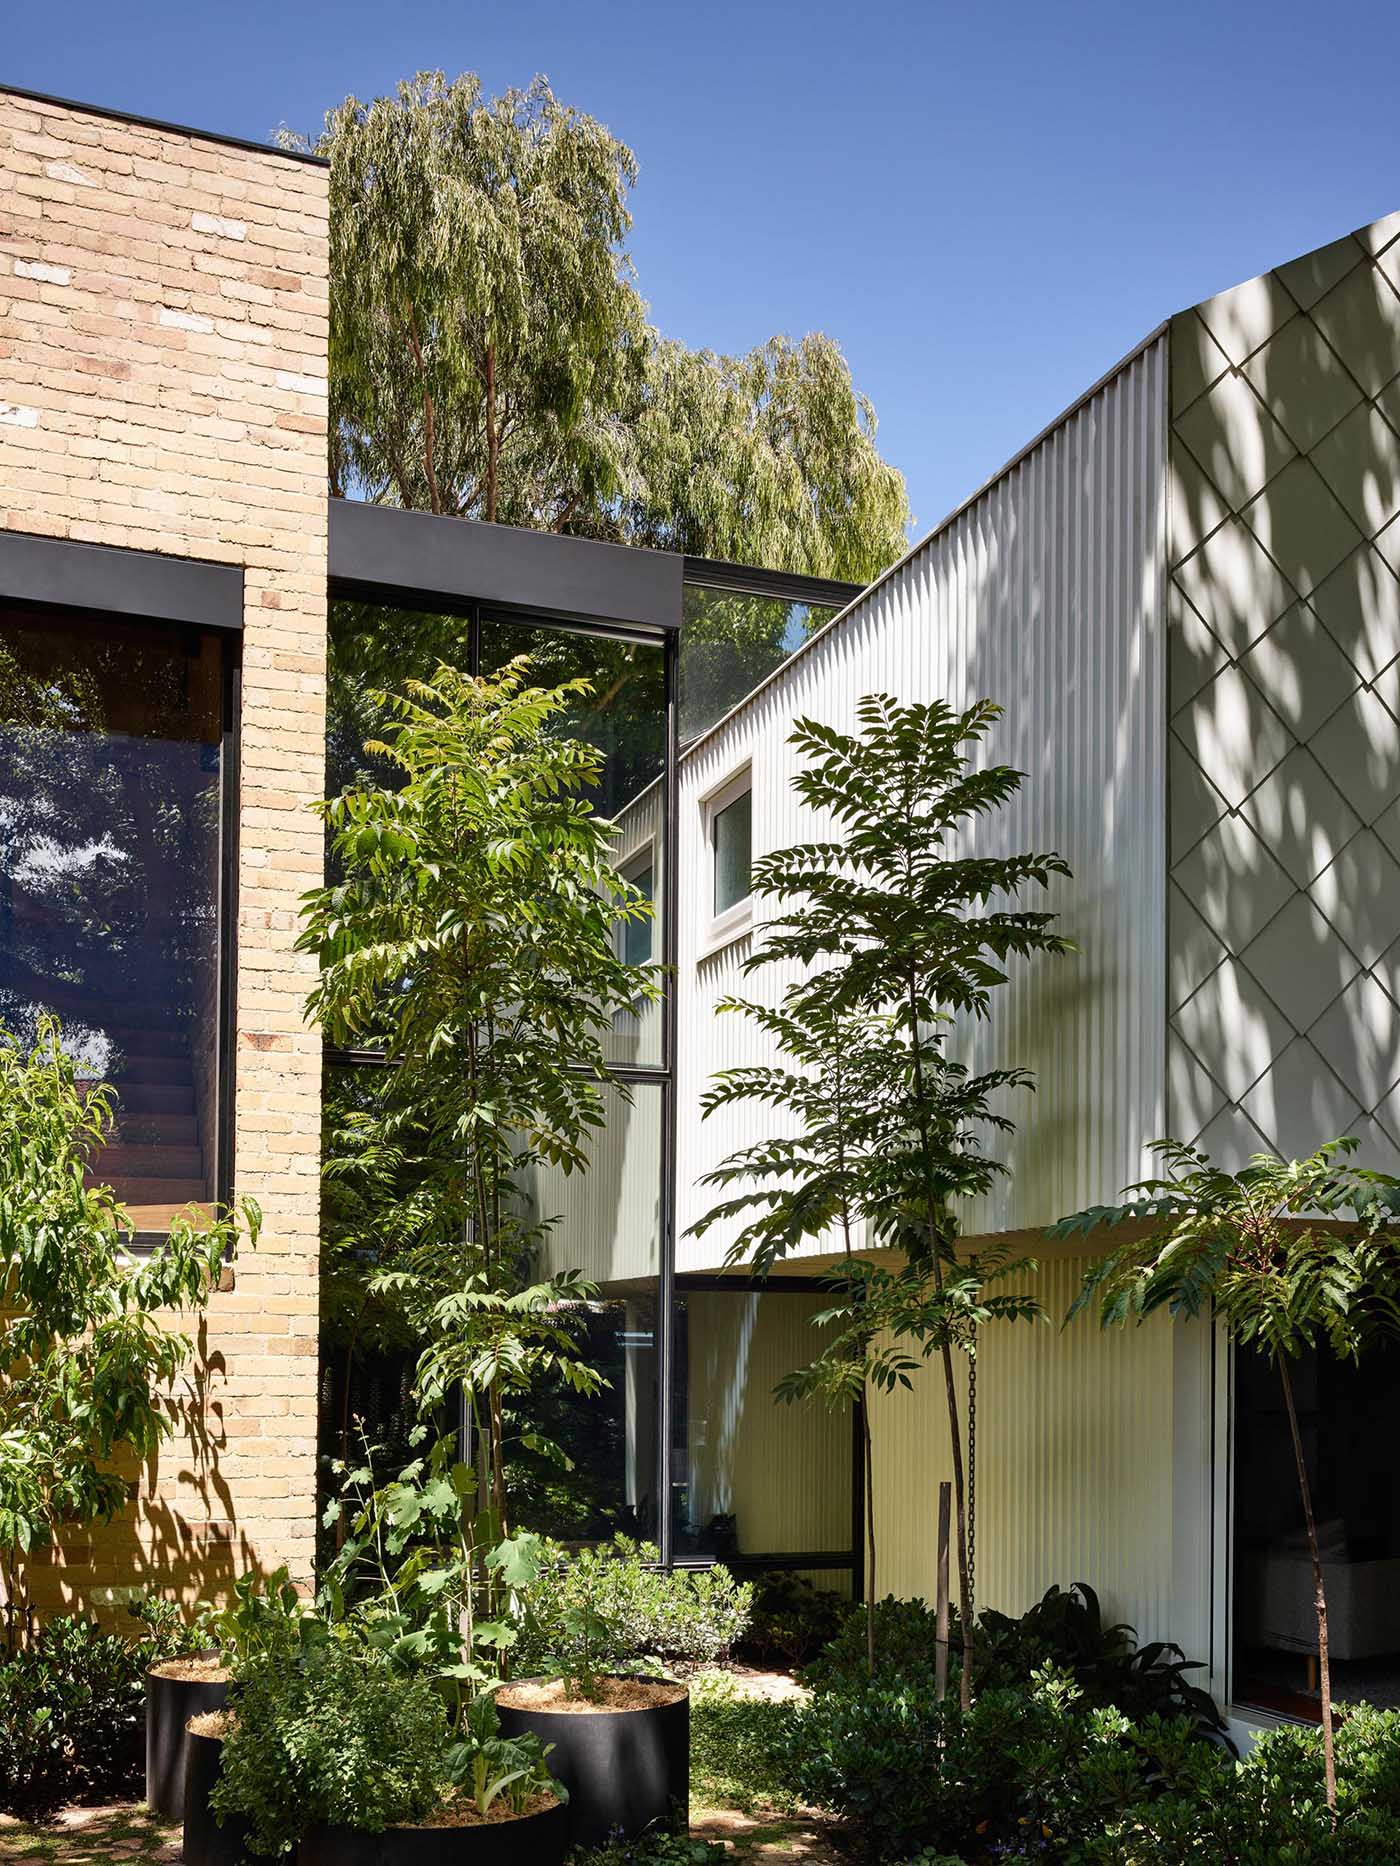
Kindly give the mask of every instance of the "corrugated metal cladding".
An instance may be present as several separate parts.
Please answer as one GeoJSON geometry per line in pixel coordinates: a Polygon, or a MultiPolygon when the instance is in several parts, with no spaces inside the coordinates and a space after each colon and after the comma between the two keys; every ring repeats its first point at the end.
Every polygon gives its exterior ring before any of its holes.
{"type": "MultiPolygon", "coordinates": [[[[765,1114],[735,1109],[702,1124],[692,1113],[712,1072],[761,1056],[753,1030],[715,1007],[731,990],[777,994],[777,973],[741,979],[754,934],[705,956],[710,865],[703,800],[745,765],[752,765],[756,854],[820,832],[792,795],[791,721],[804,714],[849,728],[859,696],[882,690],[907,700],[942,697],[958,708],[989,695],[1006,710],[984,754],[1027,773],[1019,798],[993,823],[978,829],[973,847],[1059,849],[1075,873],[1049,896],[1079,952],[1019,969],[997,998],[992,1025],[962,1038],[976,1067],[1015,1063],[1035,1071],[1039,1093],[1014,1100],[1019,1131],[1006,1151],[1013,1177],[965,1218],[974,1232],[1035,1225],[1114,1193],[1143,1170],[1145,1144],[1162,1131],[1164,1083],[1165,692],[1163,626],[1166,349],[1158,339],[1138,354],[687,757],[681,765],[679,844],[678,1234],[711,1203],[697,1179],[722,1157],[764,1131],[765,1114]]],[[[722,1259],[727,1240],[717,1233],[680,1243],[680,1268],[703,1268],[722,1259]]]]}
{"type": "Polygon", "coordinates": [[[745,1555],[843,1550],[850,1545],[852,1456],[849,1411],[832,1414],[819,1406],[776,1404],[772,1390],[783,1376],[812,1358],[824,1340],[811,1326],[813,1317],[829,1303],[825,1294],[710,1291],[686,1292],[687,1431],[685,1481],[690,1521],[702,1529],[716,1514],[733,1514],[738,1550],[745,1555]]]}
{"type": "MultiPolygon", "coordinates": [[[[1138,1330],[1102,1331],[1093,1318],[1080,1317],[1063,1335],[1059,1327],[1091,1258],[1056,1252],[1043,1262],[1036,1288],[1051,1323],[985,1329],[978,1365],[976,1563],[976,1600],[1003,1611],[1021,1612],[1051,1585],[1086,1581],[1099,1591],[1107,1614],[1134,1624],[1142,1637],[1193,1638],[1192,1657],[1204,1651],[1204,1629],[1186,1628],[1173,1604],[1173,1325],[1163,1317],[1138,1330]]],[[[934,1598],[938,1483],[951,1477],[942,1373],[935,1361],[915,1376],[915,1391],[875,1399],[871,1420],[876,1508],[878,1593],[934,1598]]],[[[966,1418],[966,1383],[960,1378],[960,1404],[966,1418]]]]}

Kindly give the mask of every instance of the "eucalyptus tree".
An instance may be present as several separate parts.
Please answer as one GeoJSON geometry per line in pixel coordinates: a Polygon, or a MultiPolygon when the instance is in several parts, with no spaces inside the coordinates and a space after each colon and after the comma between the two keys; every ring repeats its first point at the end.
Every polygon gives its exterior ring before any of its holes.
{"type": "Polygon", "coordinates": [[[558,102],[545,79],[488,101],[474,73],[453,80],[429,71],[366,105],[353,97],[329,114],[317,148],[330,159],[332,482],[410,508],[559,529],[618,493],[625,465],[618,411],[635,392],[643,369],[645,319],[621,244],[630,223],[625,197],[637,171],[632,153],[597,121],[558,102]]]}
{"type": "Polygon", "coordinates": [[[914,1362],[904,1348],[888,1352],[875,1341],[886,1322],[942,1365],[952,1458],[963,1653],[961,1693],[969,1702],[975,1667],[961,1419],[952,1353],[974,1350],[977,1319],[1040,1313],[1028,1296],[988,1296],[986,1284],[1034,1267],[1001,1259],[969,1274],[958,1258],[958,1204],[987,1190],[1006,1168],[983,1151],[982,1136],[1011,1130],[999,1101],[1030,1078],[1016,1066],[973,1073],[946,1052],[954,1019],[965,1026],[987,1018],[1008,961],[1068,950],[1050,912],[1013,905],[1028,887],[1044,889],[1068,867],[1054,852],[980,855],[966,848],[977,820],[996,813],[1016,794],[1022,775],[1005,765],[974,769],[971,756],[1000,713],[988,700],[959,713],[941,701],[908,705],[874,694],[857,704],[858,731],[849,733],[803,718],[789,740],[803,759],[793,789],[832,834],[764,856],[753,864],[753,893],[779,904],[745,970],[781,965],[790,973],[777,1011],[737,998],[727,1008],[754,1019],[794,1064],[725,1072],[708,1092],[707,1108],[751,1098],[781,1111],[790,1135],[733,1154],[708,1182],[744,1188],[701,1222],[744,1221],[729,1254],[764,1271],[803,1240],[837,1229],[845,1256],[857,1219],[870,1242],[903,1248],[910,1268],[902,1280],[856,1273],[872,1303],[869,1326],[842,1311],[837,1344],[806,1380],[810,1390],[906,1385],[914,1362]]]}
{"type": "Polygon", "coordinates": [[[0,1030],[0,1441],[0,1561],[6,1588],[7,1642],[12,1646],[27,1614],[26,1561],[68,1527],[112,1520],[127,1505],[129,1462],[148,1459],[171,1436],[183,1406],[172,1386],[195,1350],[190,1337],[161,1318],[168,1310],[200,1311],[239,1242],[256,1242],[261,1216],[254,1201],[201,1220],[193,1213],[175,1219],[164,1242],[138,1256],[131,1248],[133,1222],[110,1188],[85,1181],[112,1129],[111,1091],[81,1084],[56,1022],[45,1017],[30,1048],[0,1030]]]}
{"type": "Polygon", "coordinates": [[[1159,1310],[1180,1318],[1212,1313],[1235,1343],[1265,1354],[1279,1374],[1313,1571],[1327,1805],[1335,1813],[1337,1803],[1325,1578],[1294,1394],[1292,1365],[1302,1354],[1323,1344],[1340,1358],[1354,1360],[1374,1339],[1400,1334],[1400,1179],[1349,1164],[1356,1139],[1330,1140],[1302,1162],[1259,1153],[1234,1175],[1214,1166],[1205,1152],[1170,1139],[1155,1144],[1166,1173],[1131,1186],[1124,1204],[1091,1208],[1060,1221],[1053,1233],[1063,1238],[1130,1223],[1136,1232],[1092,1266],[1066,1320],[1095,1305],[1104,1326],[1143,1322],[1159,1310]]]}
{"type": "Polygon", "coordinates": [[[840,349],[829,337],[776,338],[737,358],[687,350],[650,326],[626,250],[636,158],[602,123],[560,102],[544,79],[488,100],[477,76],[425,72],[368,104],[352,97],[330,113],[315,148],[330,159],[330,390],[332,490],[417,509],[650,545],[866,582],[904,552],[909,515],[903,477],[878,455],[872,406],[855,389],[840,349]]]}
{"type": "Polygon", "coordinates": [[[537,1167],[581,1171],[604,1120],[602,1088],[613,1080],[602,1045],[615,1013],[655,993],[654,970],[625,963],[617,929],[652,910],[612,868],[613,828],[588,801],[601,776],[602,754],[557,729],[583,686],[536,687],[523,657],[492,678],[474,678],[445,665],[401,694],[375,696],[388,725],[366,749],[375,770],[320,806],[341,880],[306,897],[300,949],[316,954],[321,970],[307,1007],[332,1044],[381,1047],[391,1067],[355,1123],[362,1166],[378,1162],[408,1199],[392,1259],[374,1265],[368,1294],[396,1302],[424,1342],[418,1368],[419,1398],[431,1408],[458,1382],[470,1395],[485,1461],[483,1491],[506,1529],[505,1400],[546,1371],[589,1393],[600,1379],[581,1359],[566,1313],[593,1293],[577,1273],[534,1277],[551,1224],[529,1217],[527,1180],[537,1167]]]}

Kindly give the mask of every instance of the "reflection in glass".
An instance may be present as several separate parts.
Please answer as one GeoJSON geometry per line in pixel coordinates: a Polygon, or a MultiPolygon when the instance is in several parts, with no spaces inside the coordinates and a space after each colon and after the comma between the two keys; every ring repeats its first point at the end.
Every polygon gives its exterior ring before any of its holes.
{"type": "Polygon", "coordinates": [[[595,1141],[588,1170],[568,1176],[547,1167],[534,1170],[525,1191],[533,1218],[552,1223],[537,1271],[543,1277],[575,1268],[599,1288],[596,1301],[573,1306],[572,1318],[587,1346],[587,1357],[609,1383],[599,1396],[583,1399],[564,1387],[537,1386],[528,1403],[533,1426],[561,1446],[575,1468],[565,1472],[541,1459],[518,1454],[510,1476],[520,1522],[570,1539],[603,1537],[620,1531],[653,1539],[658,1531],[656,1496],[658,1397],[657,1378],[657,1297],[661,1250],[662,1095],[659,1087],[634,1083],[629,1093],[617,1084],[604,1089],[605,1123],[595,1141]]]}
{"type": "Polygon", "coordinates": [[[699,736],[723,716],[837,612],[832,608],[807,605],[782,598],[733,592],[687,583],[684,588],[679,671],[679,735],[683,744],[699,736]]]}
{"type": "Polygon", "coordinates": [[[811,1359],[822,1345],[812,1319],[831,1304],[827,1292],[698,1289],[682,1285],[676,1313],[673,1394],[673,1497],[675,1549],[677,1559],[843,1552],[850,1548],[852,1532],[852,1430],[849,1412],[835,1413],[819,1405],[783,1403],[773,1397],[777,1381],[811,1359]]]}
{"type": "MultiPolygon", "coordinates": [[[[1400,1347],[1376,1345],[1354,1363],[1342,1361],[1325,1348],[1307,1351],[1292,1364],[1294,1398],[1311,1491],[1326,1585],[1333,1694],[1339,1699],[1388,1705],[1400,1702],[1400,1446],[1392,1425],[1400,1382],[1400,1347]]],[[[1234,1703],[1315,1722],[1321,1719],[1312,1567],[1281,1380],[1271,1360],[1243,1347],[1235,1352],[1234,1460],[1234,1642],[1231,1696],[1234,1703]]]]}
{"type": "MultiPolygon", "coordinates": [[[[623,930],[623,959],[628,965],[639,966],[649,965],[653,957],[654,920],[627,920],[623,930]]],[[[631,865],[624,870],[624,877],[650,903],[655,904],[655,861],[648,856],[641,864],[631,865]]]]}
{"type": "Polygon", "coordinates": [[[590,691],[580,696],[560,722],[560,730],[596,746],[605,756],[603,776],[593,804],[602,815],[614,818],[662,774],[666,750],[664,648],[659,644],[493,619],[483,622],[481,634],[481,672],[494,673],[520,654],[531,657],[533,678],[539,686],[555,687],[580,678],[588,682],[590,691]]]}
{"type": "Polygon", "coordinates": [[[398,780],[393,765],[365,753],[365,743],[380,736],[388,715],[377,694],[400,695],[411,679],[427,680],[441,662],[465,670],[470,670],[471,625],[464,617],[340,599],[329,605],[327,684],[327,795],[336,796],[363,774],[371,775],[377,784],[394,786],[398,780]]]}
{"type": "Polygon", "coordinates": [[[713,912],[717,916],[746,899],[751,892],[752,792],[747,790],[723,808],[715,812],[712,821],[713,859],[713,912]]]}
{"type": "Polygon", "coordinates": [[[217,636],[190,628],[0,610],[0,1025],[29,1042],[43,1013],[56,1015],[83,1078],[112,1085],[119,1122],[102,1157],[100,1177],[114,1186],[140,1229],[165,1229],[175,1210],[214,1198],[218,1124],[219,941],[224,651],[217,636]]]}

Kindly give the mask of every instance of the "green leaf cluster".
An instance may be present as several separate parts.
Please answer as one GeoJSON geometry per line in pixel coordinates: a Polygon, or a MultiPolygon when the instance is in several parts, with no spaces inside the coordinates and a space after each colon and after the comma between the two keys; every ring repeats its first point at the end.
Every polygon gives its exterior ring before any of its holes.
{"type": "Polygon", "coordinates": [[[87,1184],[87,1170],[111,1132],[110,1092],[80,1084],[56,1022],[45,1019],[31,1050],[0,1032],[0,1276],[0,1555],[8,1574],[9,1643],[14,1644],[25,1556],[52,1541],[61,1526],[110,1521],[127,1503],[129,1474],[170,1436],[181,1404],[172,1387],[194,1350],[189,1336],[165,1321],[163,1311],[199,1312],[239,1243],[256,1241],[261,1216],[251,1200],[199,1229],[190,1218],[177,1217],[166,1240],[147,1255],[133,1254],[131,1219],[108,1186],[87,1184]]]}

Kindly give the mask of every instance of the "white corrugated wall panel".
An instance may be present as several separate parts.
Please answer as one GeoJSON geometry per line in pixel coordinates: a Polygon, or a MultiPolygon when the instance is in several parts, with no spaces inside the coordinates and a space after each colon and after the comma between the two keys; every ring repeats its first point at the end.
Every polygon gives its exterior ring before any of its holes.
{"type": "MultiPolygon", "coordinates": [[[[791,723],[803,714],[849,729],[860,695],[884,690],[906,700],[942,697],[957,708],[990,696],[1005,709],[984,754],[1027,773],[1017,800],[969,837],[969,848],[1060,850],[1075,874],[1048,895],[1078,953],[1018,967],[997,996],[990,1024],[958,1039],[974,1067],[1018,1064],[1034,1071],[1039,1092],[1012,1099],[1018,1132],[1005,1149],[1012,1176],[964,1216],[969,1233],[1030,1227],[1112,1194],[1144,1170],[1144,1145],[1162,1131],[1164,1079],[1164,579],[1165,343],[1150,344],[689,754],[681,766],[677,1198],[680,1234],[712,1201],[696,1181],[728,1152],[761,1134],[766,1116],[749,1108],[698,1121],[698,1097],[713,1071],[762,1058],[753,1027],[714,1008],[729,991],[777,995],[778,969],[743,980],[740,969],[757,933],[704,958],[706,861],[703,800],[747,762],[753,767],[755,854],[822,832],[792,794],[791,723]]],[[[680,1239],[680,1268],[705,1268],[721,1260],[728,1239],[716,1230],[701,1241],[680,1239]]]]}
{"type": "MultiPolygon", "coordinates": [[[[1132,1622],[1142,1638],[1189,1636],[1173,1601],[1174,1489],[1172,1448],[1175,1381],[1173,1327],[1163,1315],[1140,1329],[1102,1331],[1095,1318],[1081,1317],[1062,1333],[1061,1322],[1092,1258],[1052,1249],[1033,1285],[1050,1317],[1050,1324],[990,1327],[984,1331],[978,1365],[976,1546],[978,1603],[1020,1613],[1052,1585],[1086,1581],[1100,1592],[1108,1617],[1132,1622]]],[[[915,1379],[915,1391],[877,1398],[872,1408],[878,1591],[931,1599],[935,1585],[937,1486],[951,1475],[942,1373],[935,1359],[915,1379]]],[[[959,1401],[966,1419],[966,1383],[959,1378],[959,1401]]]]}

